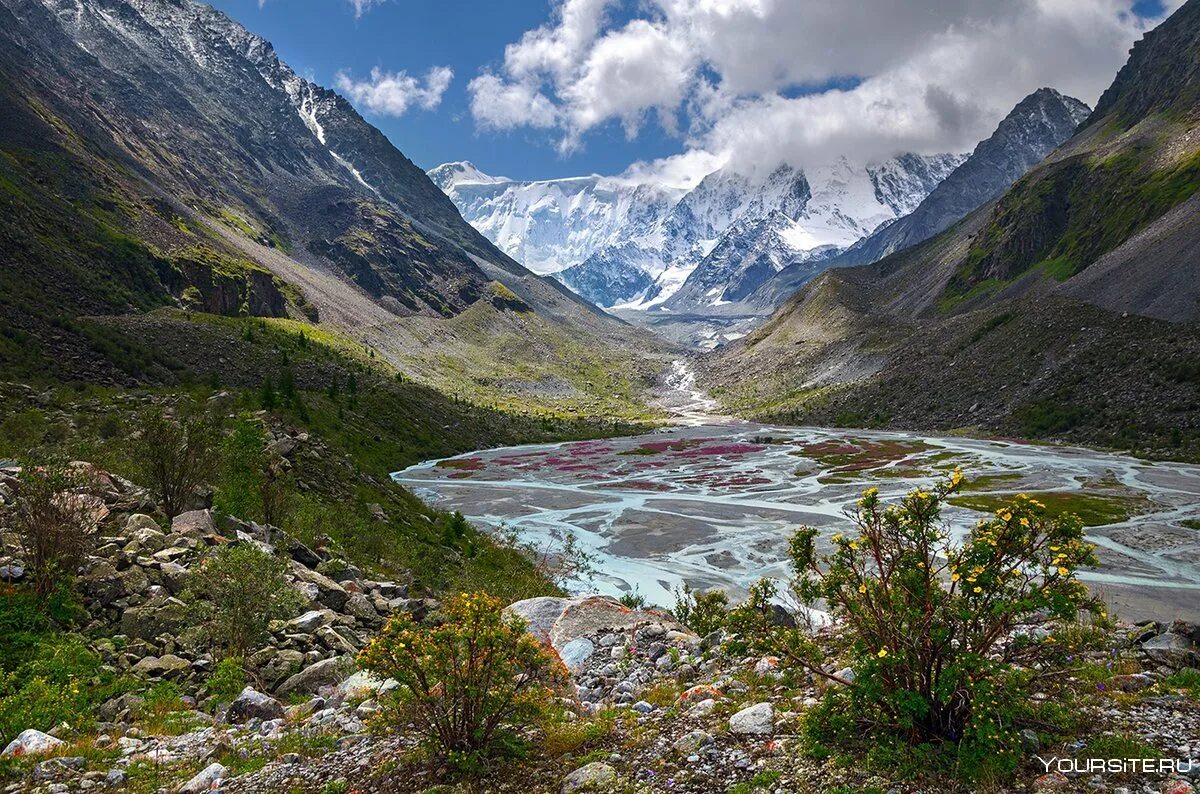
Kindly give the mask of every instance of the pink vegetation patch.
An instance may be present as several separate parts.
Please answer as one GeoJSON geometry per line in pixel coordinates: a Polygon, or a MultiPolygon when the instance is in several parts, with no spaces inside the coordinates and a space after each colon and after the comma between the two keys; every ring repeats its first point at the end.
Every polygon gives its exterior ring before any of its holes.
{"type": "Polygon", "coordinates": [[[628,480],[621,482],[605,483],[597,486],[601,488],[655,492],[662,492],[669,491],[670,487],[665,484],[651,481],[641,480],[628,480]]]}
{"type": "Polygon", "coordinates": [[[743,443],[729,443],[727,444],[715,444],[692,449],[677,453],[675,457],[688,459],[715,456],[739,456],[761,452],[767,448],[763,445],[743,443]]]}

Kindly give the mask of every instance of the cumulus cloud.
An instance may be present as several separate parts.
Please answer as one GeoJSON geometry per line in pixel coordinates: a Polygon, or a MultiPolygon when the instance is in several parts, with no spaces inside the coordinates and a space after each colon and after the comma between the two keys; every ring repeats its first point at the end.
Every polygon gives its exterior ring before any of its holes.
{"type": "MultiPolygon", "coordinates": [[[[1134,41],[1157,21],[1132,14],[1132,0],[863,0],[853,3],[801,2],[794,0],[643,0],[634,19],[614,19],[615,0],[557,0],[551,20],[506,47],[503,62],[473,79],[468,87],[473,115],[481,129],[553,128],[563,151],[583,144],[589,131],[615,121],[634,137],[652,114],[667,131],[679,135],[688,158],[635,165],[629,173],[657,173],[674,180],[698,163],[727,162],[750,168],[766,168],[783,161],[801,165],[848,152],[867,159],[907,152],[969,151],[1024,95],[1048,85],[1092,104],[1111,81],[1134,41]]],[[[1167,0],[1168,12],[1183,0],[1167,0]]]]}
{"type": "Polygon", "coordinates": [[[345,70],[338,72],[335,79],[337,87],[357,105],[380,115],[401,116],[413,105],[429,111],[437,107],[453,78],[453,70],[443,65],[431,68],[422,80],[403,71],[389,72],[376,68],[372,69],[369,80],[356,80],[345,70]]]}

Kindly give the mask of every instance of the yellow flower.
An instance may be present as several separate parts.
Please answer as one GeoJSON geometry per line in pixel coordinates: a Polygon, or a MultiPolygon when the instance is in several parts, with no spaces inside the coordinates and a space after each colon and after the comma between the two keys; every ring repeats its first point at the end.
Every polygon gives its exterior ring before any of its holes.
{"type": "Polygon", "coordinates": [[[1065,576],[1069,575],[1069,570],[1064,567],[1059,567],[1058,572],[1060,576],[1065,576]]]}
{"type": "Polygon", "coordinates": [[[869,498],[878,495],[879,491],[877,487],[872,487],[864,490],[864,496],[869,498]]]}
{"type": "Polygon", "coordinates": [[[836,543],[840,541],[843,537],[842,533],[835,533],[831,538],[831,542],[836,543]]]}
{"type": "Polygon", "coordinates": [[[973,591],[973,592],[977,593],[981,593],[983,591],[982,590],[981,586],[976,586],[973,591]]]}
{"type": "Polygon", "coordinates": [[[961,578],[959,573],[953,573],[951,577],[952,581],[956,582],[961,578]]]}
{"type": "Polygon", "coordinates": [[[883,658],[887,656],[889,652],[885,649],[880,649],[877,654],[878,658],[883,658]]]}
{"type": "Polygon", "coordinates": [[[861,593],[866,593],[866,589],[865,585],[860,585],[857,590],[861,593]]]}

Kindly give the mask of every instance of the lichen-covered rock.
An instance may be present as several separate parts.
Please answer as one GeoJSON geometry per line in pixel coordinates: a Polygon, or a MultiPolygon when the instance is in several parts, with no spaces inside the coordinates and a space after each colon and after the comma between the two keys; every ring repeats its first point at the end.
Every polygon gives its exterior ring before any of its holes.
{"type": "Polygon", "coordinates": [[[316,693],[323,686],[335,686],[342,681],[352,663],[348,658],[335,657],[314,663],[288,678],[275,692],[281,697],[285,697],[295,692],[308,693],[316,693]]]}
{"type": "Polygon", "coordinates": [[[563,781],[561,791],[565,794],[570,794],[574,792],[605,792],[615,790],[618,782],[618,777],[614,768],[608,764],[601,762],[593,762],[577,769],[570,773],[563,781]]]}
{"type": "Polygon", "coordinates": [[[187,609],[185,604],[177,599],[171,597],[161,604],[135,607],[124,610],[121,617],[121,632],[133,639],[152,640],[160,635],[177,632],[187,624],[187,609]]]}

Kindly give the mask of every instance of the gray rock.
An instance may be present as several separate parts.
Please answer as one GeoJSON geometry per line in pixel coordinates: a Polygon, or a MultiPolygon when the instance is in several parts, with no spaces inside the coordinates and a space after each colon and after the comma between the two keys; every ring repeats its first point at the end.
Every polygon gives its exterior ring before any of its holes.
{"type": "Polygon", "coordinates": [[[1196,646],[1189,638],[1177,633],[1166,632],[1142,644],[1142,649],[1154,662],[1175,668],[1180,668],[1200,665],[1200,647],[1196,646]]]}
{"type": "Polygon", "coordinates": [[[28,729],[23,731],[0,752],[0,757],[31,755],[47,753],[65,745],[65,742],[50,735],[34,729],[28,729]]]}
{"type": "Polygon", "coordinates": [[[361,593],[354,593],[347,599],[343,612],[367,623],[372,623],[377,621],[379,617],[378,613],[367,596],[361,593]]]}
{"type": "Polygon", "coordinates": [[[567,775],[562,784],[561,791],[565,794],[573,792],[604,792],[616,790],[618,780],[617,773],[613,767],[603,762],[593,762],[577,769],[567,775]]]}
{"type": "Polygon", "coordinates": [[[335,611],[341,611],[349,598],[349,593],[338,583],[326,576],[301,564],[293,562],[292,571],[298,583],[315,586],[317,594],[314,600],[335,611]]]}
{"type": "Polygon", "coordinates": [[[248,686],[247,686],[230,705],[226,714],[226,720],[232,724],[242,724],[253,718],[264,720],[280,719],[284,717],[284,707],[279,701],[248,686]]]}
{"type": "Polygon", "coordinates": [[[595,652],[595,646],[590,639],[580,637],[567,643],[559,650],[560,658],[570,671],[579,672],[595,652]]]}
{"type": "Polygon", "coordinates": [[[319,610],[311,610],[299,616],[288,621],[287,626],[288,631],[302,633],[310,633],[332,621],[334,616],[331,612],[319,610]]]}
{"type": "Polygon", "coordinates": [[[214,762],[200,772],[179,788],[179,794],[200,794],[218,787],[220,782],[228,775],[228,769],[220,763],[214,762]]]}
{"type": "Polygon", "coordinates": [[[9,582],[16,582],[21,580],[25,575],[25,568],[19,565],[13,564],[8,564],[4,565],[0,565],[0,581],[9,582]]]}
{"type": "Polygon", "coordinates": [[[729,718],[729,726],[732,733],[740,735],[771,735],[774,731],[774,712],[773,705],[767,701],[743,709],[729,718]]]}

